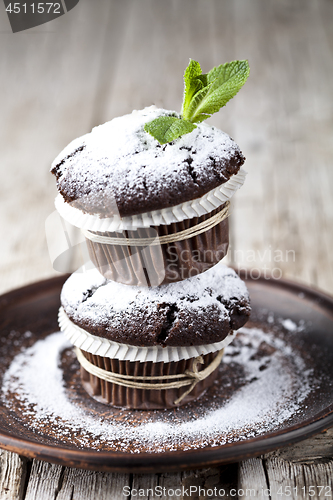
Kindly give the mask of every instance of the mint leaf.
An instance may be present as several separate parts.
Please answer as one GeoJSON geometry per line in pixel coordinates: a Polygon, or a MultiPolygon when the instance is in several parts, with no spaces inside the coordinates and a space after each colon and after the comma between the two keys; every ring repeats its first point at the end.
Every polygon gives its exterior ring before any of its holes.
{"type": "Polygon", "coordinates": [[[191,59],[190,60],[189,64],[185,71],[184,76],[184,92],[182,110],[182,115],[186,120],[186,111],[194,95],[206,85],[208,81],[202,81],[201,74],[202,76],[202,71],[199,63],[191,59]]]}
{"type": "Polygon", "coordinates": [[[210,116],[221,109],[230,99],[234,97],[247,80],[250,71],[248,61],[244,60],[242,61],[235,61],[213,68],[207,75],[207,80],[209,88],[207,92],[200,91],[198,96],[194,95],[195,103],[190,102],[190,110],[187,114],[187,118],[192,122],[199,122],[210,116]]]}
{"type": "MultiPolygon", "coordinates": [[[[205,97],[209,92],[212,85],[212,83],[210,83],[210,84],[204,87],[196,93],[193,97],[184,114],[184,118],[192,122],[193,120],[193,116],[195,115],[198,108],[201,104],[205,97]]],[[[198,116],[196,121],[199,122],[203,121],[205,119],[210,117],[210,114],[205,114],[204,116],[202,112],[202,114],[203,118],[198,116]]]]}
{"type": "Polygon", "coordinates": [[[145,124],[144,129],[147,132],[151,134],[154,138],[158,140],[160,144],[165,144],[172,141],[185,134],[189,133],[195,129],[196,125],[184,119],[170,116],[161,116],[145,124]]]}
{"type": "Polygon", "coordinates": [[[197,126],[193,123],[199,123],[210,117],[214,113],[218,111],[233,97],[234,97],[247,80],[250,71],[248,60],[234,61],[215,67],[207,74],[203,74],[200,65],[197,61],[190,59],[189,64],[184,73],[184,91],[182,109],[182,117],[168,116],[159,117],[144,125],[144,130],[149,133],[162,144],[170,142],[179,137],[192,131],[197,126]]]}

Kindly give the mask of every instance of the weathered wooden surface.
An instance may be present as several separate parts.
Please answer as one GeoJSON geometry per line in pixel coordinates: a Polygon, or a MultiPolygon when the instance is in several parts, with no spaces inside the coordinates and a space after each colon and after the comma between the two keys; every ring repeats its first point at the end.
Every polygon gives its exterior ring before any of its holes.
{"type": "Polygon", "coordinates": [[[333,462],[313,464],[303,464],[295,463],[274,457],[261,459],[255,458],[251,459],[241,464],[239,468],[239,480],[238,489],[247,492],[247,497],[258,498],[264,498],[279,499],[292,498],[298,500],[311,498],[320,499],[328,498],[332,496],[333,476],[333,462]]]}
{"type": "MultiPolygon", "coordinates": [[[[209,121],[230,134],[240,145],[247,158],[246,168],[249,173],[246,183],[235,199],[231,223],[231,245],[228,261],[239,267],[266,269],[320,288],[332,294],[333,200],[332,138],[333,6],[331,0],[232,0],[171,0],[167,2],[152,0],[100,0],[96,2],[82,0],[70,13],[46,25],[13,36],[1,2],[0,33],[0,50],[2,77],[0,81],[0,170],[0,209],[0,292],[55,274],[50,263],[44,233],[45,218],[54,211],[55,182],[48,172],[51,161],[70,140],[89,131],[92,127],[113,117],[153,103],[172,109],[180,109],[182,89],[182,74],[189,57],[200,60],[204,71],[226,60],[249,58],[252,76],[239,95],[209,121]]],[[[213,469],[175,474],[144,475],[110,474],[69,469],[36,461],[21,460],[16,454],[1,451],[0,470],[0,499],[125,499],[123,487],[143,488],[164,487],[168,489],[196,487],[221,490],[220,498],[236,498],[234,492],[241,487],[239,498],[327,498],[332,494],[333,434],[331,430],[302,443],[246,462],[213,469]]],[[[203,498],[193,488],[191,498],[203,498]]],[[[75,268],[76,262],[69,262],[69,272],[75,268]]]]}
{"type": "Polygon", "coordinates": [[[27,473],[27,460],[19,457],[19,455],[2,450],[0,450],[0,500],[20,500],[23,496],[27,473]]]}

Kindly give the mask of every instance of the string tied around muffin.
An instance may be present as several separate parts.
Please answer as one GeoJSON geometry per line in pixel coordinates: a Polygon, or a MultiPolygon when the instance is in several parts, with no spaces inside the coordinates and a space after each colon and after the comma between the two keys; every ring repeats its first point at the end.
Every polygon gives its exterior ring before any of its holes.
{"type": "Polygon", "coordinates": [[[147,238],[138,238],[116,237],[102,235],[85,229],[81,229],[84,236],[91,241],[97,243],[109,245],[130,246],[145,247],[150,246],[154,246],[172,243],[179,241],[183,241],[199,235],[211,229],[224,220],[230,215],[230,201],[226,201],[222,209],[211,217],[203,221],[196,225],[175,233],[147,238]]]}
{"type": "Polygon", "coordinates": [[[79,348],[75,347],[75,351],[78,361],[83,369],[89,373],[105,381],[133,389],[152,390],[178,389],[184,387],[189,386],[173,404],[177,405],[193,390],[197,383],[205,379],[215,371],[219,365],[223,357],[224,349],[221,349],[211,363],[207,367],[200,371],[198,369],[198,365],[204,363],[203,357],[199,356],[193,359],[192,369],[188,369],[183,373],[172,375],[148,376],[137,376],[120,374],[105,370],[93,364],[87,359],[79,348]],[[157,382],[171,379],[173,380],[168,382],[157,382]]]}

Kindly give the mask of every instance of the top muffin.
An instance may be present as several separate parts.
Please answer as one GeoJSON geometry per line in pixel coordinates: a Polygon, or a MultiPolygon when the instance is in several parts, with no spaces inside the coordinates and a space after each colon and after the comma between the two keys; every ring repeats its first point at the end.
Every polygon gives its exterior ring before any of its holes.
{"type": "Polygon", "coordinates": [[[201,123],[191,132],[169,143],[162,145],[144,130],[144,124],[160,116],[179,116],[176,112],[151,107],[117,118],[93,129],[92,132],[74,140],[59,154],[52,164],[51,172],[56,176],[58,189],[65,201],[81,211],[101,217],[111,217],[117,214],[121,217],[130,216],[174,206],[200,197],[227,181],[238,172],[245,159],[236,143],[225,133],[214,127],[201,123]]]}

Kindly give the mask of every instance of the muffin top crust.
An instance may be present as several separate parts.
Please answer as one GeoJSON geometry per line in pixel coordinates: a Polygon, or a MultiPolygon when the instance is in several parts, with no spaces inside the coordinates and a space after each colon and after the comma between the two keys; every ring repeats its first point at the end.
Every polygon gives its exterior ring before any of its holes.
{"type": "Polygon", "coordinates": [[[169,143],[162,145],[144,130],[144,124],[160,116],[181,116],[176,113],[152,106],[114,119],[93,129],[92,132],[74,140],[59,154],[52,164],[51,171],[56,177],[58,190],[65,201],[85,213],[96,215],[103,218],[118,215],[123,217],[166,208],[198,198],[227,181],[238,172],[245,159],[236,143],[225,132],[201,122],[194,131],[169,143]]]}
{"type": "Polygon", "coordinates": [[[209,344],[223,340],[231,331],[239,328],[245,324],[250,314],[249,298],[247,288],[234,271],[223,264],[219,264],[204,273],[178,283],[151,288],[130,286],[106,280],[96,269],[84,273],[76,272],[64,284],[61,294],[61,303],[64,310],[73,323],[92,334],[106,339],[137,346],[184,346],[209,344]]]}

